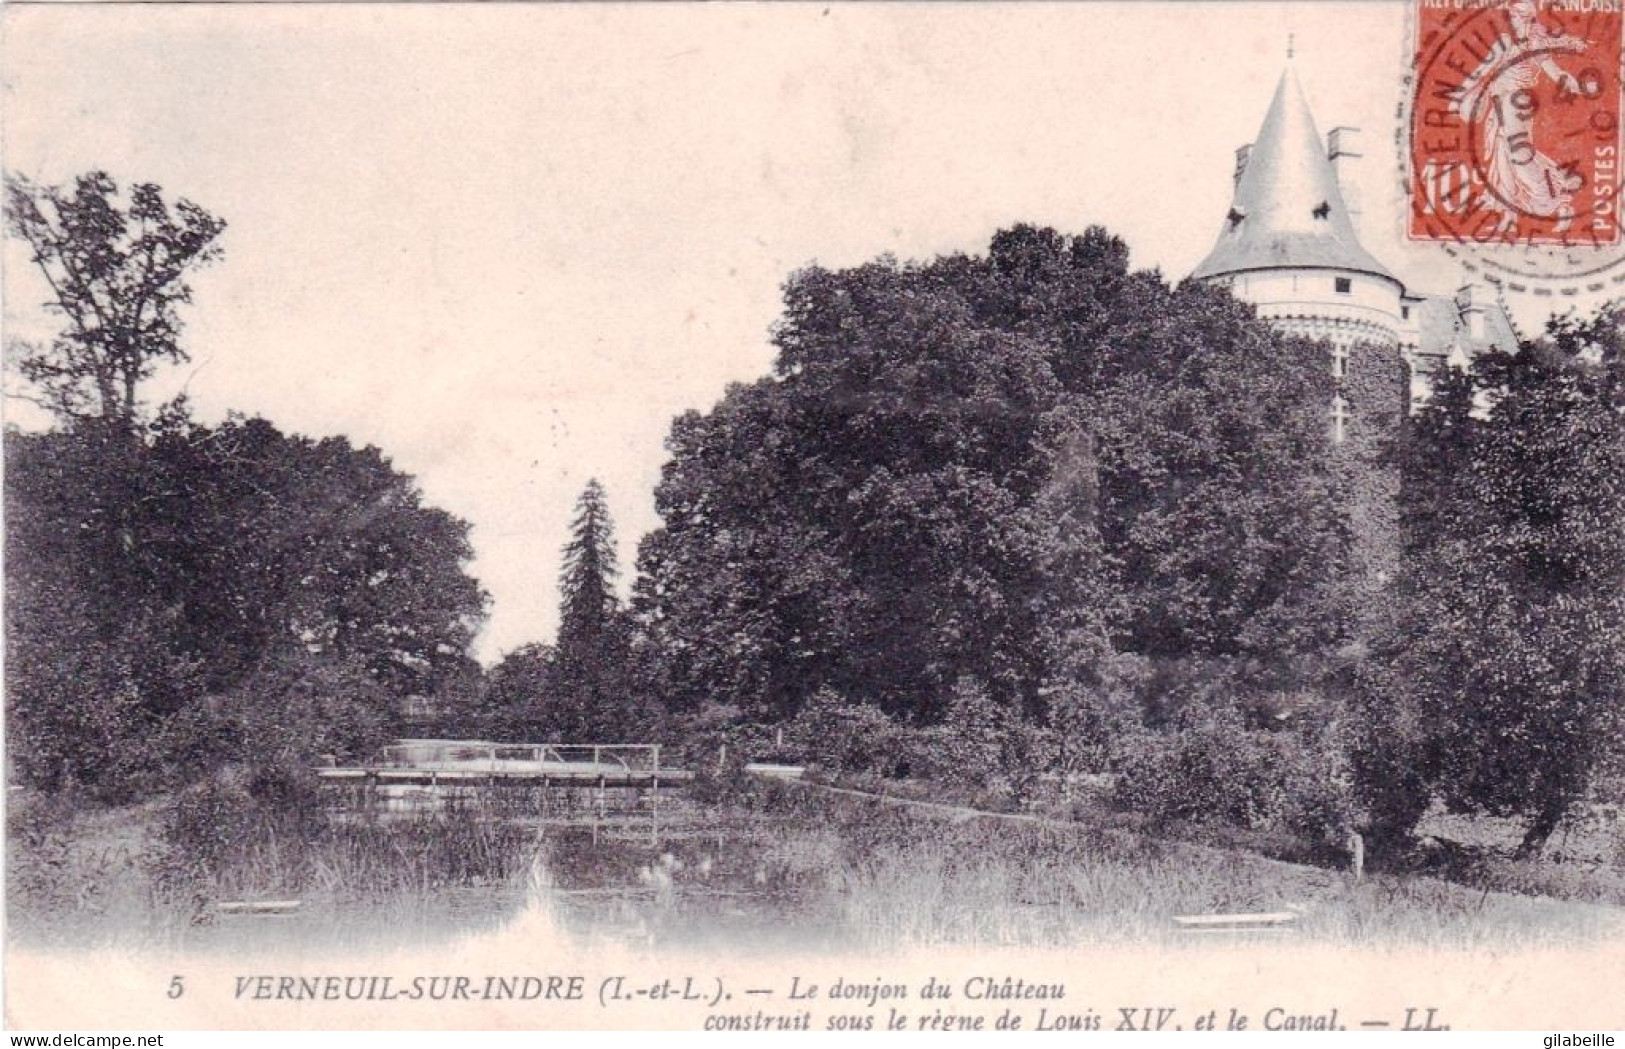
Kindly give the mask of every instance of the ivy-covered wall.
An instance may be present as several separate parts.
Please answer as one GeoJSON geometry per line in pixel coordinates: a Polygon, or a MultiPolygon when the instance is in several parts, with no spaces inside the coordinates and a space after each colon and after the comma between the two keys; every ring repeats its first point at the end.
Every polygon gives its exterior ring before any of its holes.
{"type": "Polygon", "coordinates": [[[1404,365],[1395,345],[1362,340],[1351,345],[1346,373],[1338,387],[1348,406],[1349,417],[1343,442],[1336,447],[1345,478],[1348,511],[1354,538],[1355,580],[1362,593],[1355,595],[1355,608],[1364,616],[1382,616],[1378,594],[1398,570],[1400,543],[1398,511],[1399,475],[1388,454],[1408,407],[1407,381],[1404,365]]]}

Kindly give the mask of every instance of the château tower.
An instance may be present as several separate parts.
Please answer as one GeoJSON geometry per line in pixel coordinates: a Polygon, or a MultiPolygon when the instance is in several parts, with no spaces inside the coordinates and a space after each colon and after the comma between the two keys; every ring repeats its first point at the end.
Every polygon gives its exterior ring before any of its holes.
{"type": "MultiPolygon", "coordinates": [[[[1225,283],[1237,297],[1254,305],[1258,315],[1290,333],[1328,342],[1336,391],[1328,408],[1328,430],[1345,472],[1359,588],[1374,597],[1391,577],[1398,560],[1398,478],[1382,456],[1385,436],[1430,395],[1432,377],[1442,366],[1468,367],[1479,352],[1516,349],[1517,335],[1499,302],[1484,287],[1468,285],[1453,296],[1418,295],[1360,244],[1348,170],[1358,159],[1355,128],[1336,127],[1328,145],[1320,136],[1294,69],[1288,63],[1255,141],[1237,151],[1232,202],[1211,253],[1193,270],[1193,278],[1225,283]]],[[[1381,616],[1382,602],[1361,600],[1358,605],[1374,624],[1381,616]]]]}
{"type": "Polygon", "coordinates": [[[1328,145],[1320,136],[1294,68],[1288,63],[1255,141],[1237,151],[1232,203],[1211,253],[1192,271],[1195,278],[1225,282],[1237,297],[1254,304],[1259,315],[1291,333],[1328,341],[1333,349],[1329,366],[1341,386],[1330,411],[1332,439],[1342,443],[1355,416],[1389,408],[1381,377],[1360,372],[1380,371],[1394,376],[1394,407],[1427,399],[1432,374],[1446,365],[1467,366],[1473,357],[1489,348],[1515,349],[1517,336],[1501,305],[1482,286],[1468,285],[1452,297],[1411,293],[1402,280],[1361,245],[1350,200],[1352,186],[1339,177],[1358,157],[1355,128],[1334,128],[1328,145]]]}

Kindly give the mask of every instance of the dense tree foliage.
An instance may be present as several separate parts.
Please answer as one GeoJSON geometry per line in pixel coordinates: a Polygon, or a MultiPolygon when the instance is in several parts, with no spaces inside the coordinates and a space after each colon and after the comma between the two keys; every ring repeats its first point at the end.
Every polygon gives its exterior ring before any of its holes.
{"type": "Polygon", "coordinates": [[[1395,667],[1384,695],[1402,729],[1382,746],[1397,748],[1408,740],[1429,787],[1457,809],[1531,817],[1522,851],[1537,850],[1625,743],[1625,355],[1624,315],[1616,308],[1589,322],[1557,321],[1546,338],[1512,355],[1482,356],[1469,374],[1449,375],[1418,420],[1406,447],[1407,488],[1404,504],[1408,543],[1402,621],[1386,652],[1395,667]]]}
{"type": "Polygon", "coordinates": [[[120,207],[118,184],[102,171],[78,177],[70,187],[40,187],[19,176],[7,176],[7,227],[28,245],[33,261],[50,286],[49,309],[63,318],[64,328],[47,346],[26,346],[18,365],[40,393],[42,403],[61,416],[80,420],[93,419],[128,430],[140,411],[139,386],[162,361],[186,361],[177,306],[191,301],[188,272],[217,258],[223,222],[187,200],[166,204],[157,185],[133,185],[127,206],[120,207]]]}
{"type": "MultiPolygon", "coordinates": [[[[372,448],[356,449],[340,438],[315,441],[282,434],[264,420],[168,427],[145,441],[98,429],[6,437],[8,704],[15,754],[37,783],[94,783],[114,770],[162,766],[162,749],[197,750],[198,742],[177,736],[206,712],[308,730],[310,754],[372,742],[396,720],[402,696],[435,693],[445,679],[463,671],[485,596],[462,569],[470,555],[466,523],[422,505],[414,484],[372,448]],[[306,718],[291,697],[354,703],[356,721],[336,710],[306,718]],[[356,686],[328,692],[339,678],[356,686]]],[[[241,741],[245,748],[270,744],[262,735],[241,741]]]]}
{"type": "Polygon", "coordinates": [[[357,449],[341,438],[314,440],[283,435],[265,420],[234,420],[215,428],[197,427],[155,445],[156,458],[166,474],[159,482],[182,497],[170,514],[187,538],[171,567],[197,597],[184,608],[186,636],[199,657],[223,672],[257,662],[266,650],[293,642],[308,652],[358,660],[380,683],[398,695],[429,692],[463,662],[484,605],[484,595],[462,568],[471,557],[467,524],[440,510],[423,506],[414,479],[395,470],[375,447],[357,449]]]}
{"type": "Polygon", "coordinates": [[[486,672],[477,710],[468,731],[469,735],[500,741],[539,742],[553,740],[550,705],[555,693],[556,656],[553,647],[540,644],[526,644],[507,654],[486,672]]]}
{"type": "Polygon", "coordinates": [[[27,244],[51,291],[47,308],[63,318],[63,331],[46,347],[23,347],[19,371],[60,427],[43,434],[6,433],[5,524],[8,743],[13,767],[24,782],[49,789],[79,786],[109,800],[183,781],[225,761],[311,760],[324,752],[360,757],[400,724],[403,699],[465,685],[473,666],[467,652],[486,597],[463,569],[471,554],[466,523],[422,505],[416,485],[373,448],[286,435],[264,420],[235,418],[213,428],[190,421],[183,399],[148,417],[140,387],[162,361],[185,361],[178,307],[190,301],[189,272],[217,257],[224,223],[185,200],[169,206],[156,185],[136,185],[122,205],[113,179],[93,172],[65,188],[41,188],[15,176],[7,179],[8,230],[27,244]]]}
{"type": "Polygon", "coordinates": [[[1087,680],[1112,648],[1175,659],[1193,655],[1270,659],[1317,648],[1339,633],[1343,619],[1329,588],[1345,571],[1347,542],[1325,438],[1331,378],[1316,348],[1279,337],[1223,291],[1194,283],[1171,289],[1157,274],[1129,271],[1125,246],[1098,229],[1077,238],[1023,226],[998,234],[987,257],[951,256],[918,266],[884,260],[847,271],[805,270],[789,282],[773,376],[734,388],[712,412],[678,418],[656,502],[666,524],[642,547],[638,607],[666,662],[671,701],[681,710],[715,699],[769,721],[791,715],[819,687],[870,700],[895,716],[936,721],[961,680],[980,683],[998,704],[1039,713],[1046,681],[1087,680]]]}

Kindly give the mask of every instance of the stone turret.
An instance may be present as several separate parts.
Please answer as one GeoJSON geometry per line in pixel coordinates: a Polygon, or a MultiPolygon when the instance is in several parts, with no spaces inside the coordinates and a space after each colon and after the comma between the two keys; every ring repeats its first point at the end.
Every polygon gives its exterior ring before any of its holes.
{"type": "Polygon", "coordinates": [[[1255,304],[1260,316],[1293,333],[1328,340],[1341,349],[1330,365],[1341,378],[1346,372],[1349,347],[1364,341],[1397,349],[1402,319],[1403,282],[1360,245],[1351,212],[1333,163],[1353,158],[1351,129],[1338,128],[1335,159],[1321,139],[1294,70],[1290,66],[1282,76],[1258,136],[1249,149],[1238,151],[1233,199],[1212,251],[1193,272],[1195,278],[1225,281],[1238,297],[1255,304]]]}
{"type": "Polygon", "coordinates": [[[1346,478],[1357,571],[1354,584],[1373,600],[1356,602],[1375,616],[1382,605],[1374,599],[1398,566],[1397,478],[1380,460],[1384,436],[1397,428],[1407,403],[1400,335],[1409,322],[1404,283],[1360,244],[1353,215],[1337,175],[1358,158],[1352,128],[1337,128],[1329,151],[1320,135],[1294,70],[1289,66],[1281,78],[1257,138],[1245,154],[1240,153],[1231,204],[1214,247],[1193,273],[1194,278],[1226,283],[1237,297],[1254,305],[1259,316],[1287,332],[1330,343],[1329,368],[1337,385],[1327,409],[1326,426],[1346,478]]]}
{"type": "MultiPolygon", "coordinates": [[[[1327,428],[1347,477],[1359,585],[1374,594],[1390,579],[1398,557],[1397,478],[1381,454],[1385,436],[1397,430],[1406,408],[1426,402],[1434,373],[1444,367],[1469,367],[1477,353],[1516,348],[1517,337],[1501,304],[1482,287],[1466,286],[1455,297],[1408,293],[1402,281],[1360,244],[1350,198],[1339,178],[1360,158],[1352,128],[1335,128],[1329,147],[1322,141],[1293,68],[1284,71],[1256,140],[1237,151],[1232,201],[1212,250],[1193,272],[1193,278],[1225,283],[1238,298],[1253,304],[1259,316],[1287,332],[1329,342],[1328,367],[1338,382],[1327,415],[1327,428]]],[[[1360,604],[1376,617],[1384,606],[1376,600],[1360,604]]]]}
{"type": "Polygon", "coordinates": [[[1227,284],[1236,296],[1255,305],[1259,316],[1292,333],[1330,341],[1333,348],[1329,366],[1344,386],[1331,407],[1331,433],[1340,442],[1362,408],[1387,407],[1381,387],[1391,374],[1403,374],[1411,407],[1425,403],[1439,368],[1468,367],[1480,352],[1515,350],[1518,335],[1499,300],[1484,286],[1467,285],[1452,296],[1416,294],[1361,245],[1357,231],[1358,204],[1347,176],[1361,157],[1354,128],[1336,127],[1324,145],[1291,65],[1281,77],[1256,141],[1236,151],[1232,202],[1213,248],[1191,276],[1227,284]],[[1350,375],[1351,361],[1362,361],[1370,375],[1350,375]]]}

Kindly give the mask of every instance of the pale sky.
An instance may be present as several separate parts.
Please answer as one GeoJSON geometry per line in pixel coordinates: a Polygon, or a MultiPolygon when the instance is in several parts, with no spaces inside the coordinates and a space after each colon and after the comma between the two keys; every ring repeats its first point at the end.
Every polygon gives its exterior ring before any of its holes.
{"type": "MultiPolygon", "coordinates": [[[[194,360],[176,375],[207,422],[231,409],[263,415],[287,431],[375,444],[421,483],[427,501],[473,522],[474,572],[494,599],[477,651],[484,660],[555,632],[559,552],[575,498],[592,475],[607,485],[628,584],[638,538],[658,523],[652,504],[668,427],[677,412],[714,405],[728,384],[765,374],[782,281],[798,267],[984,249],[993,231],[1022,220],[1075,232],[1102,223],[1129,242],[1135,263],[1182,278],[1210,247],[1228,206],[1234,149],[1254,137],[1284,64],[1287,38],[1322,134],[1339,123],[1362,127],[1366,246],[1422,291],[1451,291],[1460,275],[1435,247],[1401,244],[1396,112],[1406,57],[1404,3],[949,4],[12,6],[4,11],[4,167],[49,184],[101,167],[121,182],[152,181],[227,220],[224,260],[198,276],[183,338],[194,360]]],[[[7,243],[4,318],[9,332],[38,332],[43,292],[15,244],[7,243]]]]}

